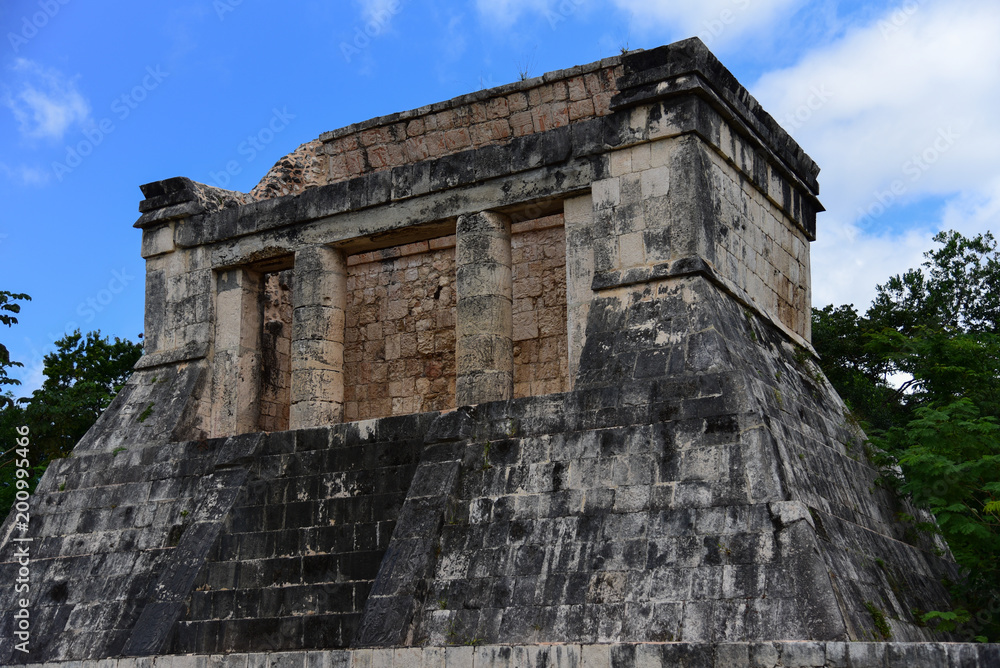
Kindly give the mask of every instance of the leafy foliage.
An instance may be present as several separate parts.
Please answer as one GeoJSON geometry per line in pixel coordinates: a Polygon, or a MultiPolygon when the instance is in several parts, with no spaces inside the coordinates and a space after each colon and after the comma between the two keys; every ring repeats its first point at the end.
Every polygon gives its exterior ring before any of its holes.
{"type": "MultiPolygon", "coordinates": [[[[93,424],[125,383],[142,351],[141,345],[117,338],[112,341],[95,331],[84,335],[77,331],[55,342],[56,351],[44,357],[44,382],[40,389],[34,391],[31,397],[9,402],[0,411],[0,443],[15,443],[15,428],[26,424],[30,429],[30,456],[32,491],[51,459],[68,456],[73,447],[93,424]]],[[[12,452],[6,452],[0,459],[0,513],[6,516],[13,498],[13,484],[15,471],[12,452]]]]}
{"type": "MultiPolygon", "coordinates": [[[[16,315],[10,315],[20,313],[21,306],[18,301],[31,301],[30,295],[20,293],[12,293],[8,291],[0,291],[0,323],[9,327],[18,323],[16,315]]],[[[5,345],[0,342],[0,389],[6,385],[19,385],[20,381],[8,376],[7,369],[13,367],[23,367],[22,363],[10,359],[9,351],[5,345]]],[[[0,397],[0,407],[10,403],[10,398],[5,395],[0,397]]]]}
{"type": "Polygon", "coordinates": [[[142,351],[141,345],[117,338],[113,341],[100,337],[100,332],[91,332],[85,335],[77,331],[55,342],[56,351],[44,357],[44,382],[40,389],[34,391],[25,408],[25,418],[32,428],[34,448],[44,452],[49,459],[66,456],[107,407],[127,380],[142,351]]]}
{"type": "Polygon", "coordinates": [[[813,310],[812,338],[814,346],[821,355],[821,366],[825,374],[857,417],[871,427],[878,429],[888,429],[898,418],[900,407],[896,397],[897,391],[886,380],[891,370],[889,362],[877,354],[865,350],[872,333],[870,323],[858,314],[852,305],[830,306],[813,310]]]}
{"type": "Polygon", "coordinates": [[[995,238],[988,232],[969,239],[954,231],[938,233],[933,240],[942,247],[927,252],[923,268],[912,269],[899,276],[894,276],[884,285],[878,287],[878,293],[867,316],[878,329],[889,327],[908,335],[917,327],[945,328],[965,332],[975,331],[997,333],[1000,322],[1000,294],[995,290],[1000,284],[1000,259],[995,238]]]}
{"type": "Polygon", "coordinates": [[[995,239],[988,233],[969,239],[953,231],[938,234],[934,240],[941,246],[926,253],[922,268],[913,269],[879,286],[877,296],[868,312],[860,317],[851,305],[814,310],[814,344],[821,356],[824,372],[863,424],[879,453],[885,479],[935,516],[938,527],[917,527],[941,532],[963,572],[963,580],[953,586],[955,610],[928,612],[922,617],[944,631],[957,631],[980,639],[1000,637],[1000,467],[1000,256],[995,239]]]}

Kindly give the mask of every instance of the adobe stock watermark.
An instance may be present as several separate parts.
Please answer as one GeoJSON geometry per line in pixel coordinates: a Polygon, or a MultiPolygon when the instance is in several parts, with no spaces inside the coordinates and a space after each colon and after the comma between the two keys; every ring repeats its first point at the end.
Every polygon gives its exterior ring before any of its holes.
{"type": "Polygon", "coordinates": [[[239,175],[243,169],[243,165],[252,162],[263,149],[274,140],[276,135],[283,131],[291,121],[295,119],[295,115],[288,113],[287,108],[282,107],[281,111],[273,107],[271,119],[256,133],[249,136],[237,146],[237,153],[245,158],[242,164],[239,160],[234,159],[227,162],[223,170],[209,172],[209,184],[221,188],[226,188],[234,176],[239,175]]]}
{"type": "MultiPolygon", "coordinates": [[[[76,310],[77,314],[82,318],[84,323],[91,323],[95,318],[100,313],[112,303],[117,295],[121,294],[136,277],[128,272],[126,266],[119,270],[111,270],[112,277],[104,288],[100,290],[93,296],[86,299],[79,304],[76,310]]],[[[75,321],[67,324],[74,326],[67,331],[73,332],[79,327],[75,321]]]]}
{"type": "Polygon", "coordinates": [[[20,425],[16,430],[17,434],[14,463],[15,467],[15,501],[13,505],[15,528],[21,535],[12,537],[10,541],[14,548],[12,559],[18,567],[14,585],[14,593],[20,596],[16,600],[16,609],[12,618],[13,630],[12,635],[16,640],[14,647],[17,651],[28,653],[31,630],[30,593],[30,544],[33,539],[26,536],[30,522],[30,479],[31,475],[29,453],[30,446],[29,427],[20,425]]]}
{"type": "Polygon", "coordinates": [[[71,0],[40,0],[37,4],[39,10],[29,15],[22,16],[20,30],[16,33],[11,31],[7,33],[8,40],[15,54],[49,24],[50,20],[58,14],[62,6],[68,4],[71,0]]]}
{"type": "Polygon", "coordinates": [[[921,0],[907,0],[901,6],[893,11],[887,19],[880,19],[876,24],[884,40],[887,39],[894,34],[900,31],[905,24],[915,15],[920,8],[921,0]]]}
{"type": "MultiPolygon", "coordinates": [[[[82,131],[83,138],[74,144],[66,147],[66,156],[62,162],[56,161],[52,162],[52,168],[59,181],[82,164],[85,158],[91,154],[116,128],[115,121],[110,117],[104,117],[89,128],[82,131]]],[[[132,113],[170,74],[157,67],[147,66],[145,75],[140,83],[113,100],[110,106],[110,111],[120,122],[126,120],[132,113]]]]}
{"type": "Polygon", "coordinates": [[[544,15],[549,24],[551,29],[555,30],[559,24],[565,21],[571,16],[582,6],[586,4],[587,0],[563,0],[553,9],[546,8],[544,15]]]}
{"type": "Polygon", "coordinates": [[[352,59],[370,46],[373,40],[377,38],[387,31],[391,19],[402,10],[402,0],[389,0],[384,7],[375,12],[369,20],[362,25],[355,26],[353,37],[350,42],[341,41],[339,48],[346,62],[350,63],[352,59]]]}
{"type": "Polygon", "coordinates": [[[870,223],[881,216],[900,198],[907,193],[911,184],[920,180],[923,176],[957,141],[962,136],[950,127],[939,128],[933,141],[919,153],[914,154],[901,165],[901,172],[905,178],[898,178],[892,181],[886,190],[877,190],[873,192],[873,201],[867,206],[858,208],[858,225],[870,223]]]}
{"type": "Polygon", "coordinates": [[[224,21],[228,13],[235,11],[236,7],[242,4],[243,0],[214,0],[213,7],[220,21],[224,21]]]}
{"type": "Polygon", "coordinates": [[[783,117],[781,124],[788,131],[793,131],[800,128],[811,119],[814,113],[822,108],[833,96],[833,92],[826,87],[825,83],[820,85],[810,87],[809,94],[803,103],[797,107],[794,111],[790,112],[783,117]]]}
{"type": "Polygon", "coordinates": [[[714,18],[703,21],[704,30],[698,33],[698,37],[708,46],[711,46],[712,42],[726,31],[728,27],[735,23],[741,15],[747,11],[751,5],[751,0],[731,0],[731,7],[721,10],[718,15],[714,18]]]}

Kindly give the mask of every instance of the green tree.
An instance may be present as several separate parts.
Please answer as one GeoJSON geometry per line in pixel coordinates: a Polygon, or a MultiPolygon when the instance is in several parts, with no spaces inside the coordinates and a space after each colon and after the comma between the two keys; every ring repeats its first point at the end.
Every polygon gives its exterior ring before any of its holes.
{"type": "MultiPolygon", "coordinates": [[[[26,424],[30,430],[30,462],[33,473],[31,479],[32,491],[51,459],[68,456],[74,446],[93,424],[125,383],[142,352],[142,345],[117,338],[113,341],[96,331],[83,335],[77,331],[55,342],[56,350],[44,357],[44,381],[41,388],[33,392],[31,397],[23,398],[0,409],[0,437],[5,444],[14,444],[16,427],[26,424]]],[[[14,452],[9,451],[0,456],[0,513],[6,517],[14,497],[14,452]]]]}
{"type": "Polygon", "coordinates": [[[942,246],[926,253],[922,268],[912,269],[880,286],[876,297],[866,316],[877,329],[890,328],[909,335],[918,327],[947,328],[954,330],[998,333],[1000,322],[1000,295],[995,291],[1000,284],[1000,259],[995,238],[988,232],[969,239],[955,231],[939,232],[933,239],[942,246]]]}
{"type": "Polygon", "coordinates": [[[102,338],[99,331],[82,335],[79,330],[55,342],[56,351],[44,357],[44,381],[42,387],[34,392],[25,404],[24,418],[32,429],[34,447],[45,454],[48,459],[66,456],[107,407],[127,380],[142,353],[142,345],[127,340],[102,338]]]}
{"type": "MultiPolygon", "coordinates": [[[[0,323],[9,327],[18,323],[16,315],[20,312],[21,306],[18,301],[31,301],[30,295],[20,293],[12,293],[8,291],[0,291],[0,323]]],[[[0,342],[0,394],[0,407],[6,404],[10,404],[12,400],[10,396],[3,392],[3,387],[8,385],[13,386],[21,384],[19,380],[9,377],[7,369],[13,367],[23,367],[22,363],[10,360],[10,355],[6,346],[0,342]]]]}
{"type": "Polygon", "coordinates": [[[813,310],[812,338],[815,349],[821,353],[821,365],[827,377],[856,417],[869,429],[883,430],[891,427],[898,418],[902,409],[897,396],[898,390],[890,385],[888,378],[892,369],[889,361],[882,356],[867,349],[872,333],[872,327],[868,320],[858,314],[853,305],[829,306],[813,310]]]}
{"type": "Polygon", "coordinates": [[[932,512],[964,575],[953,591],[955,610],[928,612],[926,620],[938,620],[944,630],[958,630],[979,637],[1000,638],[1000,547],[1000,263],[996,240],[988,233],[969,239],[951,230],[934,236],[939,247],[927,252],[922,267],[894,277],[877,288],[877,296],[865,316],[859,316],[852,306],[814,310],[814,343],[829,379],[864,425],[874,445],[887,482],[932,512]]]}

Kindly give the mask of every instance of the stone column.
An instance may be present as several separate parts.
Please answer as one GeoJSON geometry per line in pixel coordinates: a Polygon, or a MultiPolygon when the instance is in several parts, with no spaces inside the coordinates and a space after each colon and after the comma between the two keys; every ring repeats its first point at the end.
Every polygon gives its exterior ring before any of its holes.
{"type": "Polygon", "coordinates": [[[262,328],[261,275],[246,269],[239,268],[218,272],[216,283],[216,299],[211,430],[213,437],[233,435],[258,431],[260,383],[260,340],[262,328]]]}
{"type": "Polygon", "coordinates": [[[457,378],[456,383],[456,405],[466,405],[513,398],[513,375],[511,221],[506,215],[490,212],[482,212],[477,214],[460,216],[457,223],[456,240],[456,288],[457,292],[456,333],[457,378]]]}
{"type": "Polygon", "coordinates": [[[347,289],[346,285],[347,271],[345,259],[339,250],[322,245],[305,248],[296,252],[294,261],[292,341],[291,346],[291,379],[289,429],[296,429],[327,425],[341,422],[343,418],[344,392],[344,333],[347,289]]]}

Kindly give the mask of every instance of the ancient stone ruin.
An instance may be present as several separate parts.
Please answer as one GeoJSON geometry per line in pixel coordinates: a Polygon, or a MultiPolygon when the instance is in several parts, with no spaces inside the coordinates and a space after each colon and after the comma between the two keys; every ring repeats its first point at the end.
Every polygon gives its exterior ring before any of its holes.
{"type": "Polygon", "coordinates": [[[899,513],[916,511],[879,485],[858,430],[816,365],[810,342],[810,242],[815,238],[819,168],[697,39],[561,71],[329,132],[282,159],[249,195],[175,178],[144,185],[138,222],[146,264],[145,352],[128,384],[70,457],[52,464],[32,498],[30,532],[3,524],[0,663],[129,668],[198,666],[315,668],[341,666],[720,666],[998,666],[998,646],[952,643],[918,623],[914,614],[948,605],[943,579],[957,575],[946,546],[899,523],[899,513]],[[15,538],[30,537],[30,606],[17,603],[15,538]],[[30,611],[30,651],[21,653],[10,640],[22,609],[30,611]]]}

